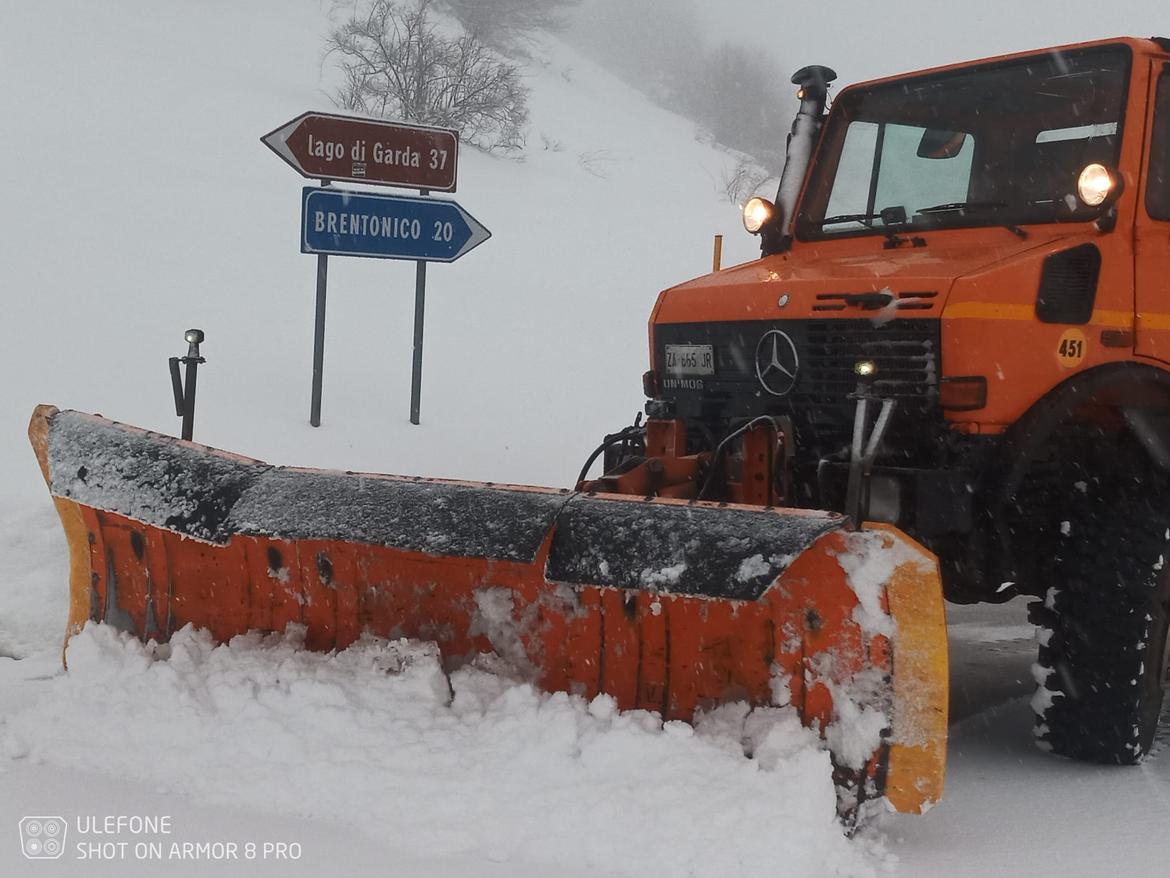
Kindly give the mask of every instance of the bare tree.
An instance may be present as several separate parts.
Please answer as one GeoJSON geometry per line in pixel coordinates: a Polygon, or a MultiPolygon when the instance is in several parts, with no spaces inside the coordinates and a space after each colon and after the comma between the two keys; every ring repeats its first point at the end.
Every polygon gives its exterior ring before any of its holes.
{"type": "Polygon", "coordinates": [[[473,32],[450,37],[438,32],[431,15],[432,0],[367,0],[356,8],[351,18],[329,34],[328,53],[337,56],[345,80],[334,99],[339,106],[369,115],[399,118],[405,121],[456,128],[464,141],[488,151],[511,151],[523,148],[528,96],[516,67],[502,60],[473,32]]]}
{"type": "Polygon", "coordinates": [[[763,193],[770,199],[774,196],[777,171],[765,169],[752,157],[741,154],[733,168],[724,168],[721,175],[721,183],[724,195],[731,204],[743,205],[751,196],[763,193]]]}

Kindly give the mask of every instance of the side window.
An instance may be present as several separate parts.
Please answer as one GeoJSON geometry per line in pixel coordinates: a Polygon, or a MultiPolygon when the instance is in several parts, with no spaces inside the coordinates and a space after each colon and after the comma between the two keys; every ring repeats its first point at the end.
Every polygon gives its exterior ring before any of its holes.
{"type": "Polygon", "coordinates": [[[1166,66],[1160,77],[1157,90],[1154,124],[1151,142],[1151,155],[1146,197],[1149,214],[1155,219],[1170,220],[1170,66],[1166,66]]]}
{"type": "MultiPolygon", "coordinates": [[[[848,128],[825,217],[866,213],[879,125],[870,122],[853,121],[848,128]]],[[[858,227],[863,224],[859,221],[848,225],[858,227]]],[[[836,230],[845,230],[841,226],[836,230]]]]}

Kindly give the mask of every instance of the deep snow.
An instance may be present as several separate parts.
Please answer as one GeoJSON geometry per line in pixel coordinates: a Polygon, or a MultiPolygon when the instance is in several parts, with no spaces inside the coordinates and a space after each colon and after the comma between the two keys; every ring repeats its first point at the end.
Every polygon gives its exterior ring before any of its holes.
{"type": "MultiPolygon", "coordinates": [[[[719,190],[734,159],[696,140],[691,123],[660,110],[552,39],[536,47],[527,75],[533,90],[529,150],[523,163],[464,151],[457,198],[492,230],[494,238],[459,263],[430,270],[422,427],[408,425],[412,266],[332,259],[323,428],[307,427],[314,265],[296,249],[300,179],[266,151],[258,137],[308,108],[327,108],[328,68],[320,53],[330,2],[26,3],[6,5],[0,43],[6,207],[0,215],[6,322],[0,400],[0,743],[0,874],[137,874],[126,862],[26,864],[18,854],[17,820],[24,814],[172,814],[181,838],[300,841],[302,861],[259,864],[262,874],[547,875],[676,874],[826,874],[891,870],[904,875],[1163,875],[1162,827],[1170,810],[1170,764],[1162,753],[1133,771],[1080,765],[1044,756],[1031,744],[1028,667],[1035,654],[1020,606],[951,614],[956,713],[945,802],[924,817],[887,818],[876,836],[848,843],[825,817],[825,755],[779,713],[769,717],[783,747],[745,759],[738,716],[691,733],[560,697],[547,698],[475,671],[456,680],[456,700],[446,705],[427,674],[376,672],[377,646],[332,659],[294,652],[287,642],[244,642],[218,652],[191,634],[180,662],[152,662],[144,649],[96,628],[78,640],[71,674],[59,670],[67,568],[60,531],[23,432],[36,402],[93,411],[163,432],[177,432],[164,360],[183,351],[182,330],[197,325],[208,331],[195,436],[204,442],[281,463],[566,486],[601,435],[626,423],[640,405],[646,320],[658,289],[708,269],[712,233],[725,233],[725,264],[752,257],[755,248],[719,190]]],[[[172,864],[139,868],[139,874],[254,874],[257,866],[172,864]]],[[[896,68],[918,63],[897,52],[896,68]]]]}
{"type": "Polygon", "coordinates": [[[478,856],[490,861],[545,864],[552,868],[583,866],[613,875],[765,874],[778,859],[792,876],[871,875],[865,851],[846,841],[837,824],[828,756],[790,707],[747,712],[741,705],[728,705],[693,727],[636,711],[619,715],[608,695],[587,702],[565,695],[543,695],[472,667],[452,674],[453,699],[433,644],[363,641],[334,656],[305,652],[297,636],[241,637],[215,649],[205,633],[184,629],[156,651],[102,626],[91,626],[70,642],[68,674],[55,676],[43,700],[10,718],[0,730],[0,747],[8,758],[86,769],[100,752],[103,770],[118,777],[153,782],[211,804],[244,806],[343,822],[360,828],[392,849],[415,855],[478,856]]]}

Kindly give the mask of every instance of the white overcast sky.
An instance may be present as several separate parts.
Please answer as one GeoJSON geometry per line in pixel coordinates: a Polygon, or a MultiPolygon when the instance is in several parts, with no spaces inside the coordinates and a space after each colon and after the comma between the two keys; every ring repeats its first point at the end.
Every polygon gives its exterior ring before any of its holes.
{"type": "Polygon", "coordinates": [[[766,41],[775,59],[786,71],[817,62],[837,69],[843,85],[864,79],[997,54],[1104,37],[1123,36],[1170,36],[1170,0],[927,0],[878,2],[874,0],[842,0],[798,3],[787,0],[701,0],[697,5],[712,39],[754,44],[766,41]]]}

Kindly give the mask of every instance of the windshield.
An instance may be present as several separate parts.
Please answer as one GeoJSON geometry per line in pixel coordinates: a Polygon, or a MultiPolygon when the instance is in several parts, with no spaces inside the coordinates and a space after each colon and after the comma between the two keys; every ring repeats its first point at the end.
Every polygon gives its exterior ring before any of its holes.
{"type": "Polygon", "coordinates": [[[979,225],[1038,223],[1091,219],[1102,209],[1085,206],[1076,196],[1079,174],[1091,162],[1116,170],[1131,56],[1126,46],[1110,46],[990,64],[846,92],[835,105],[797,222],[797,235],[805,239],[979,225]]]}

